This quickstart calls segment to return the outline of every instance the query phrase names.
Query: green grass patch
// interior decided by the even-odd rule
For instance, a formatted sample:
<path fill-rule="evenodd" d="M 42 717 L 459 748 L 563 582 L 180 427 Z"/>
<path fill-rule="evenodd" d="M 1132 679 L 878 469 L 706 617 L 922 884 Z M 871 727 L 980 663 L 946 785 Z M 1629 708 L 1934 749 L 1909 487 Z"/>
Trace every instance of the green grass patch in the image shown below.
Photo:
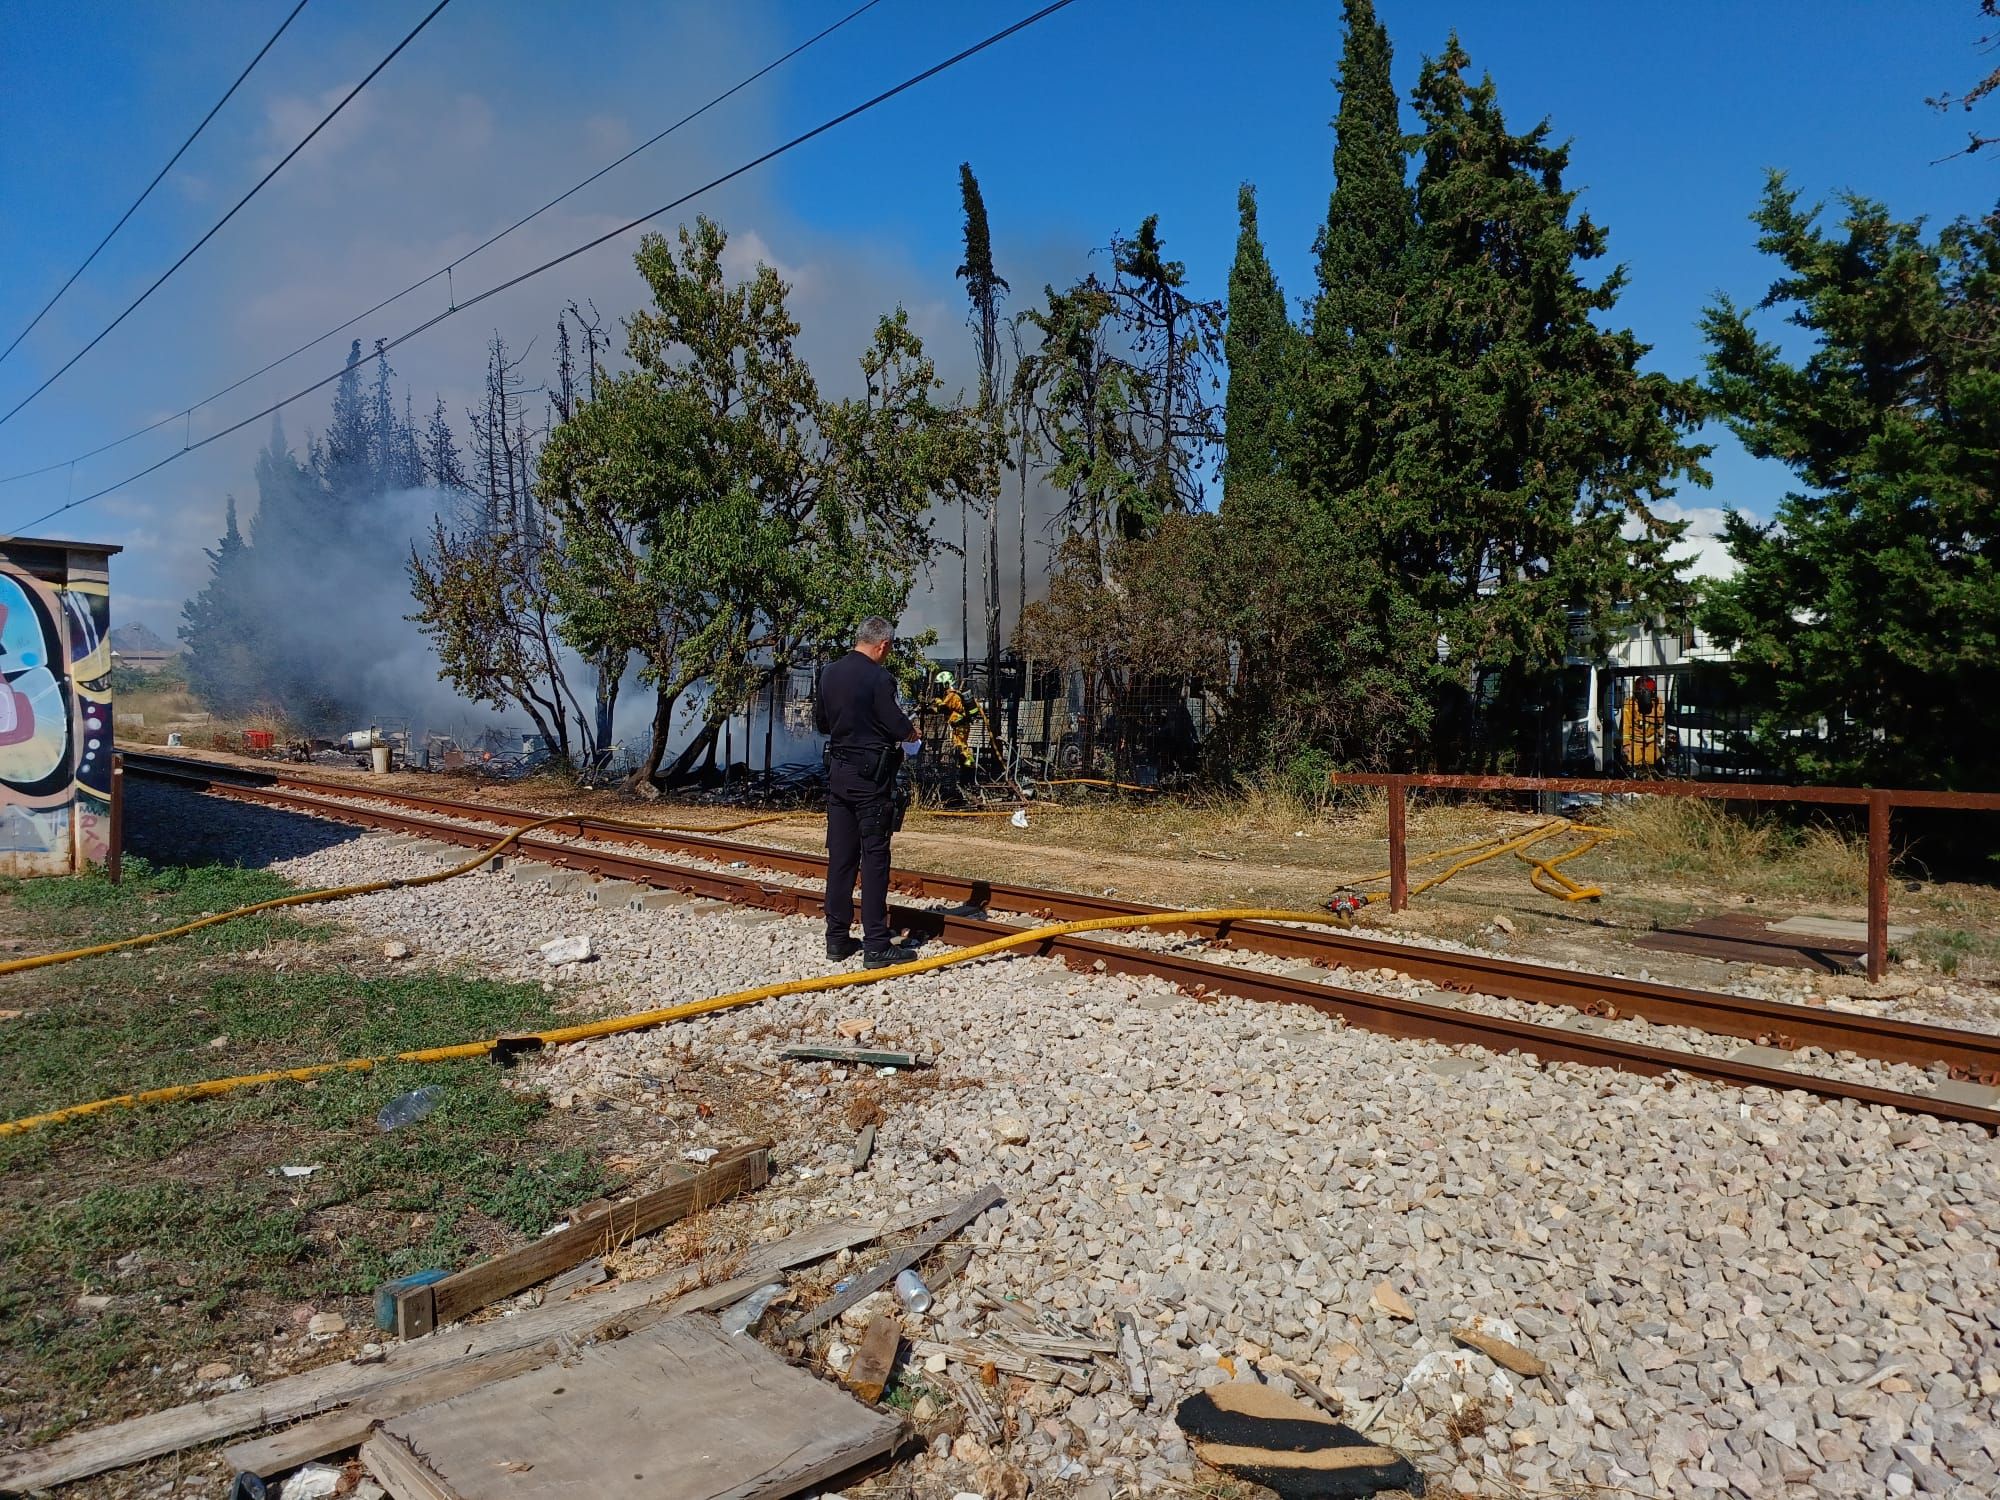
<path fill-rule="evenodd" d="M 253 1346 L 286 1325 L 285 1306 L 365 1297 L 383 1279 L 428 1267 L 458 1268 L 549 1227 L 582 1202 L 614 1190 L 572 1116 L 552 1117 L 545 1099 L 485 1060 L 436 1065 L 398 1064 L 248 1088 L 212 1098 L 101 1114 L 0 1139 L 0 1381 L 38 1441 L 113 1409 L 182 1400 L 189 1362 Z M 145 1088 L 456 1043 L 577 1019 L 537 985 L 497 983 L 460 974 L 383 966 L 329 940 L 342 929 L 283 916 L 222 925 L 188 939 L 12 976 L 0 990 L 0 1005 L 23 1013 L 0 1024 L 0 1118 L 8 1119 Z M 0 885 L 0 916 L 29 953 L 108 940 L 284 894 L 291 888 L 272 873 L 224 866 L 156 867 L 133 861 L 121 888 L 96 877 Z M 385 1134 L 374 1117 L 391 1098 L 429 1083 L 444 1091 L 431 1115 Z M 111 1296 L 109 1308 L 81 1310 L 78 1295 Z M 310 1176 L 285 1178 L 285 1165 L 313 1166 Z"/>

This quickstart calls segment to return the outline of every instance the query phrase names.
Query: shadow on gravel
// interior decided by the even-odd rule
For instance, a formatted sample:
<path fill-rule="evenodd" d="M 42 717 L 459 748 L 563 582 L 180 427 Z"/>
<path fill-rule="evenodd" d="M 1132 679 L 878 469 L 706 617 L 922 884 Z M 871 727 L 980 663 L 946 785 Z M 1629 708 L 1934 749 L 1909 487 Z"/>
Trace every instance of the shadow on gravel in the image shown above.
<path fill-rule="evenodd" d="M 160 867 L 221 863 L 255 869 L 353 842 L 364 836 L 362 829 L 275 808 L 243 804 L 134 779 L 127 782 L 124 830 L 126 850 Z"/>

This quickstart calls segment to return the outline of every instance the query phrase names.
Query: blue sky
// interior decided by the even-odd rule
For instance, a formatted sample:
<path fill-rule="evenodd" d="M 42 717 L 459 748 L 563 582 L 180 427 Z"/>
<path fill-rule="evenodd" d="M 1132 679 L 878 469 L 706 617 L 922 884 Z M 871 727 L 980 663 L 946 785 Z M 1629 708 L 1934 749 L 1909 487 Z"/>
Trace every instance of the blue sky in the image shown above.
<path fill-rule="evenodd" d="M 969 376 L 957 286 L 957 162 L 969 158 L 982 178 L 1014 304 L 1083 268 L 1088 250 L 1153 211 L 1196 288 L 1219 296 L 1234 242 L 1236 183 L 1257 183 L 1269 248 L 1288 294 L 1303 292 L 1329 182 L 1339 6 L 1080 0 L 1030 32 L 704 201 L 748 254 L 767 255 L 798 283 L 794 302 L 823 383 L 836 388 L 874 313 L 903 302 L 958 380 Z M 131 320 L 0 433 L 0 475 L 61 458 L 170 412 L 429 271 L 858 3 L 593 4 L 455 0 L 350 112 Z M 1575 145 L 1571 178 L 1633 277 L 1619 317 L 1656 347 L 1650 363 L 1678 375 L 1699 370 L 1699 309 L 1718 289 L 1753 300 L 1769 280 L 1746 223 L 1768 167 L 1782 167 L 1812 197 L 1850 188 L 1936 221 L 1991 208 L 2000 179 L 1983 158 L 1934 164 L 1963 134 L 1922 102 L 1977 75 L 1973 0 L 1690 0 L 1676 7 L 1523 0 L 1381 0 L 1403 89 L 1454 27 L 1518 128 L 1545 116 Z M 178 143 L 289 8 L 275 0 L 151 5 L 0 3 L 0 327 L 10 339 Z M 315 0 L 121 237 L 0 371 L 0 408 L 11 405 L 170 261 L 429 7 L 418 0 Z M 881 2 L 836 36 L 464 269 L 457 287 L 483 286 L 704 180 L 1027 12 L 1032 4 Z M 247 499 L 258 429 L 220 443 L 49 525 L 62 533 L 121 542 L 118 615 L 171 631 L 180 599 L 200 581 L 228 491 Z M 465 405 L 491 332 L 544 352 L 555 310 L 573 296 L 621 314 L 639 298 L 627 244 L 612 245 L 453 321 L 395 357 L 400 381 Z M 20 524 L 177 446 L 164 431 L 78 468 L 0 488 L 0 529 Z M 1682 496 L 1689 508 L 1768 511 L 1786 480 L 1724 445 L 1713 491 Z M 344 345 L 329 345 L 195 417 L 196 437 L 337 366 Z M 366 338 L 399 332 L 439 305 L 427 291 L 358 329 Z M 294 440 L 324 420 L 318 396 L 286 416 Z"/>

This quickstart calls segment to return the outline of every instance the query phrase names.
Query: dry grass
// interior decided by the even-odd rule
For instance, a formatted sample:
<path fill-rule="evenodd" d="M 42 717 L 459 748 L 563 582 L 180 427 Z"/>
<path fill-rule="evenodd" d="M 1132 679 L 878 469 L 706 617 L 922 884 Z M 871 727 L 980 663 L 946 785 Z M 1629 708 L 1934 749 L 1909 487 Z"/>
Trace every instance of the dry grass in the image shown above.
<path fill-rule="evenodd" d="M 1865 840 L 1852 831 L 1825 821 L 1796 822 L 1767 811 L 1738 812 L 1724 804 L 1682 798 L 1640 797 L 1601 814 L 1604 822 L 1624 832 L 1611 859 L 1630 878 L 1662 877 L 1793 896 L 1832 900 L 1865 899 L 1867 864 Z"/>

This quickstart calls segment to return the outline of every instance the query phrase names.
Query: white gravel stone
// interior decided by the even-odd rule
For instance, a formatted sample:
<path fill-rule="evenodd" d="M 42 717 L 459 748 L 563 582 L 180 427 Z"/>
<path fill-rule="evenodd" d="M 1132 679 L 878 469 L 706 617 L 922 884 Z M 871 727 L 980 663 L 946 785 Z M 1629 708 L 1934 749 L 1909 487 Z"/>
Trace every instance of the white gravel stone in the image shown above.
<path fill-rule="evenodd" d="M 1053 960 L 1013 957 L 840 991 L 796 996 L 562 1049 L 521 1066 L 527 1081 L 576 1108 L 643 1109 L 682 1132 L 670 1152 L 736 1140 L 674 1097 L 673 1080 L 713 1074 L 752 1093 L 790 1171 L 756 1195 L 757 1210 L 794 1227 L 832 1217 L 886 1217 L 996 1181 L 1007 1198 L 960 1237 L 976 1253 L 929 1314 L 944 1341 L 991 1328 L 989 1301 L 1102 1338 L 1130 1311 L 1156 1396 L 1135 1409 L 1118 1360 L 1085 1367 L 1087 1390 L 1015 1392 L 1017 1437 L 976 1457 L 1018 1464 L 1035 1484 L 1189 1485 L 1196 1469 L 1170 1413 L 1194 1389 L 1289 1365 L 1338 1394 L 1376 1438 L 1403 1446 L 1440 1485 L 1480 1493 L 1607 1491 L 1643 1495 L 2000 1494 L 2000 1146 L 1982 1130 L 1850 1103 L 1594 1070 L 1358 1033 L 1319 1013 L 1208 994 L 1198 1001 L 1152 979 L 1066 973 Z M 380 892 L 326 911 L 374 938 L 408 941 L 419 964 L 472 966 L 611 1010 L 649 1008 L 832 970 L 815 920 L 788 919 L 748 928 L 682 905 L 607 917 L 580 892 L 554 893 L 481 872 L 431 887 Z M 135 836 L 186 838 L 311 886 L 435 868 L 354 829 L 137 783 L 129 801 Z M 868 1044 L 937 1058 L 930 1073 L 886 1078 L 776 1059 L 785 1038 L 828 1037 L 856 1016 L 874 1022 Z M 1409 1380 L 1475 1316 L 1507 1320 L 1554 1370 L 1549 1380 L 1507 1377 L 1478 1354 L 1440 1383 Z M 854 1137 L 844 1113 L 860 1088 L 877 1091 L 885 1115 L 867 1173 L 843 1173 Z M 550 932 L 592 931 L 599 961 L 551 970 L 537 948 Z M 947 1494 L 977 1479 L 954 1457 L 924 1457 L 920 1494 Z M 1369 1307 L 1385 1280 L 1409 1302 L 1408 1323 Z M 1329 976 L 1357 987 L 1409 984 L 1379 972 Z M 1434 1070 L 1448 1058 L 1481 1058 L 1477 1071 Z M 1878 1082 L 1895 1071 L 1832 1059 Z M 1462 1420 L 1476 1398 L 1485 1430 Z"/>

